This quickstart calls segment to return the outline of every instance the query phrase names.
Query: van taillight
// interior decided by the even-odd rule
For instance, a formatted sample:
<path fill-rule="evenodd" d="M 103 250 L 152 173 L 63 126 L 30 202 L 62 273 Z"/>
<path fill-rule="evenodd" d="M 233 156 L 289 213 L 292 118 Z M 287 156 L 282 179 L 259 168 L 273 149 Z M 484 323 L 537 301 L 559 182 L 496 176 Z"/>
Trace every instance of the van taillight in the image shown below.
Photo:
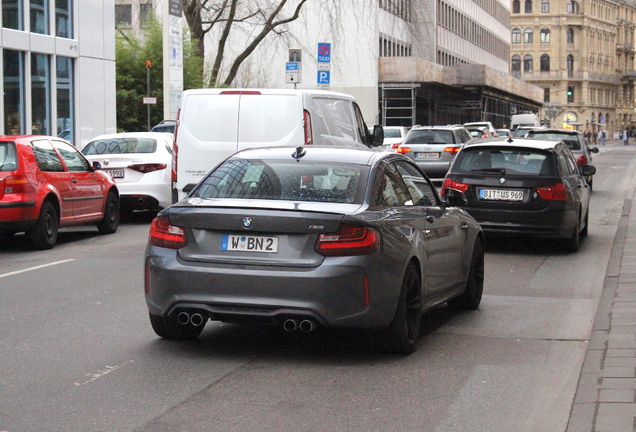
<path fill-rule="evenodd" d="M 321 234 L 318 239 L 315 246 L 315 251 L 319 254 L 325 256 L 354 256 L 371 254 L 379 250 L 380 246 L 380 235 L 375 229 L 348 225 L 341 225 L 340 229 L 336 233 Z"/>
<path fill-rule="evenodd" d="M 537 188 L 537 192 L 541 198 L 546 200 L 565 201 L 566 199 L 566 195 L 564 185 L 561 183 L 554 184 L 556 185 L 545 187 L 541 187 Z"/>
<path fill-rule="evenodd" d="M 177 173 L 178 151 L 177 138 L 180 119 L 180 108 L 177 113 L 175 124 L 174 137 L 173 147 L 172 162 L 172 166 L 171 179 L 174 184 L 177 180 Z"/>
<path fill-rule="evenodd" d="M 445 194 L 445 190 L 448 189 L 453 189 L 458 190 L 463 193 L 465 193 L 470 185 L 464 183 L 456 182 L 449 178 L 446 178 L 443 183 L 442 186 L 441 191 L 441 195 L 444 196 Z"/>
<path fill-rule="evenodd" d="M 35 192 L 29 181 L 27 177 L 23 175 L 13 175 L 5 178 L 5 186 L 4 193 L 9 194 L 22 194 L 26 193 Z"/>
<path fill-rule="evenodd" d="M 304 132 L 305 138 L 305 145 L 309 145 L 313 144 L 313 137 L 311 121 L 311 117 L 310 113 L 306 110 L 304 110 L 303 115 Z"/>
<path fill-rule="evenodd" d="M 577 160 L 577 165 L 580 166 L 584 166 L 588 164 L 588 158 L 584 155 L 582 156 L 580 156 Z"/>
<path fill-rule="evenodd" d="M 178 249 L 187 245 L 187 239 L 184 229 L 170 224 L 169 217 L 164 215 L 165 216 L 157 216 L 151 223 L 149 235 L 149 243 L 155 246 L 172 249 Z"/>

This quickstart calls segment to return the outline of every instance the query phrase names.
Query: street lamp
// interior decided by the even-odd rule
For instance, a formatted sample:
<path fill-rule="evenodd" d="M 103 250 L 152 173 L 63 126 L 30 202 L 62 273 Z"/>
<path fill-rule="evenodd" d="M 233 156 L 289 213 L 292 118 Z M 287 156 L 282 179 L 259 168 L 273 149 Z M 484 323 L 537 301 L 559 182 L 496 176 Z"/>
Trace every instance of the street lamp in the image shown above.
<path fill-rule="evenodd" d="M 556 103 L 544 103 L 543 107 L 545 115 L 550 119 L 550 125 L 551 127 L 552 123 L 557 116 L 562 112 L 563 108 L 560 104 Z"/>

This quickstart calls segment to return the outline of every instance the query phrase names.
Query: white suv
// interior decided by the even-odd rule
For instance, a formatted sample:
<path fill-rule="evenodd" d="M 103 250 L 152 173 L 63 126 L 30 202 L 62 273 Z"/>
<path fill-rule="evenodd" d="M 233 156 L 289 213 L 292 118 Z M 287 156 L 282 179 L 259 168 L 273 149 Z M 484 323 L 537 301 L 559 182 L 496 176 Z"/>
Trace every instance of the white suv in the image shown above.
<path fill-rule="evenodd" d="M 488 130 L 491 136 L 498 136 L 497 131 L 491 122 L 468 122 L 470 123 L 466 123 L 462 126 L 467 127 L 473 126 L 482 127 L 486 127 Z"/>

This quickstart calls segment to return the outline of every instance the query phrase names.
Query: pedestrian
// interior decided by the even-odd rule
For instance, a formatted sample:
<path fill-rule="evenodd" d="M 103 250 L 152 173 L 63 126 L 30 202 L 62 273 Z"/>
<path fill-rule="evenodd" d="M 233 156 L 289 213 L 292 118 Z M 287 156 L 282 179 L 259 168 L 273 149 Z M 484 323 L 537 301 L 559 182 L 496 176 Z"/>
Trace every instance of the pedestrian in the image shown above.
<path fill-rule="evenodd" d="M 587 131 L 586 131 L 584 135 L 586 144 L 589 146 L 590 145 L 591 133 L 589 130 Z"/>
<path fill-rule="evenodd" d="M 603 129 L 600 133 L 600 137 L 602 146 L 604 146 L 606 145 L 606 141 L 607 137 L 606 133 Z"/>
<path fill-rule="evenodd" d="M 625 146 L 629 144 L 629 134 L 627 129 L 625 129 L 622 134 L 622 138 Z"/>
<path fill-rule="evenodd" d="M 595 130 L 592 135 L 592 141 L 595 146 L 597 145 L 598 134 Z"/>

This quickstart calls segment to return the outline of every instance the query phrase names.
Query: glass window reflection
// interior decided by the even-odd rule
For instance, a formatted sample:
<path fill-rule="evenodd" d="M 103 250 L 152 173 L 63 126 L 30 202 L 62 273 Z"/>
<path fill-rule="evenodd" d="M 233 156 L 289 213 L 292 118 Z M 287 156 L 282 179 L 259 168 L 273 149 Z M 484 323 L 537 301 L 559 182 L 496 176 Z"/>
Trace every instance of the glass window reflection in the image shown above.
<path fill-rule="evenodd" d="M 72 0 L 55 0 L 55 8 L 56 36 L 60 37 L 69 38 L 73 38 L 72 13 Z"/>
<path fill-rule="evenodd" d="M 48 0 L 30 0 L 30 25 L 31 23 L 30 31 L 34 33 L 45 34 L 49 34 L 49 29 L 48 16 L 49 18 Z"/>
<path fill-rule="evenodd" d="M 74 95 L 74 84 L 73 61 L 71 58 L 58 56 L 56 59 L 56 71 L 57 79 L 56 83 L 57 101 L 57 125 L 56 132 L 58 136 L 74 144 L 74 111 L 73 107 Z"/>
<path fill-rule="evenodd" d="M 50 113 L 51 109 L 50 104 L 50 56 L 37 53 L 31 53 L 31 79 L 32 123 L 32 133 L 37 134 L 50 135 Z"/>
<path fill-rule="evenodd" d="M 19 30 L 24 30 L 23 17 L 23 0 L 2 0 L 2 27 Z"/>
<path fill-rule="evenodd" d="M 25 129 L 24 121 L 25 115 L 25 78 L 24 74 L 25 68 L 24 62 L 25 58 L 24 52 L 11 50 L 3 50 L 3 70 L 4 80 L 3 84 L 4 96 L 4 134 L 10 135 L 19 134 L 25 134 Z"/>

